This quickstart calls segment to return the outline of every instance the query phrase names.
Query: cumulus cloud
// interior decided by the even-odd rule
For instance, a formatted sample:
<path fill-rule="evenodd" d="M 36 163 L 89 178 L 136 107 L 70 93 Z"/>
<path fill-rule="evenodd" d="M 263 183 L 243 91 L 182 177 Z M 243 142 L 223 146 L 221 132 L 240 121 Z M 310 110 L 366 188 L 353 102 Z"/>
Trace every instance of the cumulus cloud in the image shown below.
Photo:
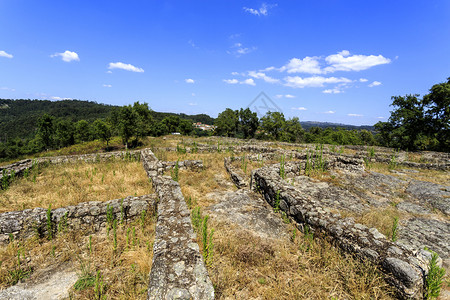
<path fill-rule="evenodd" d="M 144 69 L 136 67 L 130 64 L 126 64 L 121 62 L 115 62 L 113 63 L 109 63 L 109 65 L 108 69 L 122 69 L 127 71 L 136 72 L 144 72 Z"/>
<path fill-rule="evenodd" d="M 255 9 L 246 7 L 243 7 L 243 10 L 251 14 L 258 16 L 267 16 L 268 14 L 268 9 L 269 9 L 276 6 L 278 4 L 267 5 L 269 4 L 263 3 L 259 9 Z"/>
<path fill-rule="evenodd" d="M 61 53 L 56 53 L 50 56 L 52 57 L 56 57 L 60 56 L 61 57 L 63 61 L 68 62 L 74 61 L 78 61 L 80 60 L 78 54 L 75 52 L 70 51 L 66 50 L 65 52 Z"/>
<path fill-rule="evenodd" d="M 254 86 L 256 85 L 253 79 L 252 78 L 248 78 L 250 79 L 247 79 L 238 83 L 242 84 L 245 84 Z"/>
<path fill-rule="evenodd" d="M 373 87 L 381 85 L 382 83 L 378 81 L 375 81 L 368 85 L 369 87 Z"/>
<path fill-rule="evenodd" d="M 315 74 L 319 74 L 323 73 L 323 72 L 320 67 L 319 60 L 318 62 L 319 57 L 312 57 L 306 56 L 305 58 L 301 59 L 296 58 L 292 58 L 286 65 L 280 68 L 280 71 L 287 71 L 287 73 L 302 73 Z"/>
<path fill-rule="evenodd" d="M 308 110 L 304 107 L 292 107 L 291 109 L 294 110 L 305 111 Z"/>
<path fill-rule="evenodd" d="M 303 78 L 298 76 L 289 76 L 284 78 L 285 82 L 284 85 L 290 87 L 296 88 L 313 87 L 322 87 L 326 84 L 348 83 L 352 82 L 350 79 L 342 77 L 339 78 L 335 77 L 329 77 L 315 76 Z"/>
<path fill-rule="evenodd" d="M 350 55 L 350 52 L 348 50 L 344 50 L 339 53 L 327 56 L 324 60 L 330 65 L 323 70 L 328 73 L 339 71 L 358 71 L 365 70 L 378 65 L 387 64 L 391 62 L 391 60 L 380 55 L 377 56 L 373 55 Z"/>
<path fill-rule="evenodd" d="M 295 98 L 295 96 L 290 94 L 286 94 L 285 97 L 288 98 Z"/>
<path fill-rule="evenodd" d="M 13 58 L 13 55 L 6 52 L 2 50 L 0 52 L 0 57 Z"/>
<path fill-rule="evenodd" d="M 103 87 L 111 88 L 113 86 L 110 84 L 103 84 Z"/>
<path fill-rule="evenodd" d="M 223 81 L 228 84 L 236 84 L 240 82 L 236 79 L 224 79 Z"/>
<path fill-rule="evenodd" d="M 281 80 L 273 78 L 269 76 L 262 72 L 250 71 L 248 73 L 249 76 L 254 78 L 257 79 L 262 79 L 266 82 L 271 83 L 277 83 Z"/>
<path fill-rule="evenodd" d="M 367 82 L 368 80 L 369 79 L 361 78 L 358 80 L 361 82 Z"/>
<path fill-rule="evenodd" d="M 363 117 L 363 115 L 359 114 L 350 113 L 348 114 L 347 115 L 347 116 L 354 117 Z"/>
<path fill-rule="evenodd" d="M 328 114 L 333 114 L 336 112 L 334 111 L 328 110 L 330 111 L 326 111 L 323 113 Z"/>
<path fill-rule="evenodd" d="M 376 118 L 378 119 L 385 119 L 385 117 L 380 117 L 382 116 L 378 117 Z"/>
<path fill-rule="evenodd" d="M 65 98 L 54 96 L 49 99 L 57 101 L 64 100 L 72 100 L 72 98 Z"/>
<path fill-rule="evenodd" d="M 195 80 L 189 78 L 184 80 L 186 81 L 184 82 L 192 84 L 195 83 Z"/>
<path fill-rule="evenodd" d="M 336 94 L 343 93 L 343 91 L 337 87 L 332 89 L 327 89 L 323 91 L 322 92 L 322 93 L 329 94 Z"/>

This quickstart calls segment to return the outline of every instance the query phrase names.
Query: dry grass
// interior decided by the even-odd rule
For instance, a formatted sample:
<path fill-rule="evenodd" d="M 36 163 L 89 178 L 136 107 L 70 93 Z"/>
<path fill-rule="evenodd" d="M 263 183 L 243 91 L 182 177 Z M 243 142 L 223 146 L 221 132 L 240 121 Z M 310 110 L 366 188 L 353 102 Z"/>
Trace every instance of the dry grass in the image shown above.
<path fill-rule="evenodd" d="M 81 232 L 72 231 L 60 234 L 52 240 L 32 238 L 26 241 L 15 241 L 6 246 L 0 247 L 0 260 L 2 264 L 0 271 L 0 289 L 10 285 L 12 277 L 10 272 L 18 269 L 17 254 L 20 248 L 21 269 L 30 271 L 28 282 L 40 282 L 42 278 L 51 273 L 62 270 L 76 270 L 80 277 L 86 275 L 94 280 L 97 270 L 102 274 L 105 287 L 105 294 L 108 299 L 147 299 L 148 276 L 151 268 L 152 256 L 152 246 L 154 238 L 155 220 L 153 216 L 147 215 L 143 222 L 138 221 L 127 224 L 118 225 L 117 234 L 117 251 L 113 250 L 113 233 L 111 229 L 108 237 L 105 231 L 89 236 Z M 93 285 L 81 290 L 72 289 L 71 294 L 77 299 L 98 299 L 95 294 Z"/>
<path fill-rule="evenodd" d="M 37 174 L 35 182 L 32 181 L 33 174 L 26 178 L 21 178 L 15 181 L 7 191 L 0 191 L 0 212 L 19 210 L 38 207 L 42 207 L 46 208 L 51 204 L 53 208 L 62 207 L 88 201 L 104 201 L 138 195 L 150 194 L 150 188 L 146 174 L 140 162 L 129 162 L 117 160 L 108 162 L 94 163 L 79 162 L 74 164 L 51 165 L 40 170 Z"/>
<path fill-rule="evenodd" d="M 90 244 L 88 233 L 71 231 L 60 233 L 52 240 L 34 238 L 23 241 L 15 241 L 5 246 L 0 246 L 0 288 L 13 284 L 13 273 L 20 270 L 29 272 L 28 283 L 40 282 L 45 275 L 61 270 L 77 270 L 80 277 L 85 274 L 93 283 L 99 270 L 105 287 L 104 292 L 108 299 L 147 299 L 148 277 L 151 268 L 155 223 L 155 218 L 148 213 L 144 220 L 137 220 L 128 224 L 117 225 L 117 250 L 113 250 L 113 229 L 107 234 L 105 230 L 92 235 Z M 37 174 L 35 184 L 31 177 L 18 179 L 8 190 L 0 192 L 1 212 L 27 208 L 46 207 L 51 203 L 53 208 L 71 205 L 86 201 L 105 201 L 133 195 L 142 195 L 152 193 L 149 182 L 140 162 L 117 161 L 97 163 L 82 163 L 53 165 L 33 171 Z M 99 299 L 92 285 L 84 289 L 71 291 L 72 296 L 78 299 Z M 17 255 L 20 251 L 21 264 L 19 268 Z"/>
<path fill-rule="evenodd" d="M 323 238 L 304 237 L 302 233 L 296 230 L 296 237 L 290 240 L 265 240 L 248 231 L 237 228 L 227 223 L 222 223 L 210 217 L 209 228 L 215 228 L 214 239 L 213 261 L 208 270 L 214 285 L 217 299 L 329 299 L 333 297 L 337 299 L 391 299 L 390 291 L 381 276 L 373 266 L 355 260 L 349 256 L 342 254 Z M 220 191 L 235 190 L 229 183 L 229 177 L 223 166 L 223 159 L 233 153 L 219 153 L 187 154 L 167 153 L 168 160 L 185 159 L 203 159 L 205 168 L 202 172 L 180 171 L 179 180 L 185 198 L 191 198 L 192 206 L 198 206 L 204 209 L 214 202 L 204 196 L 208 193 Z M 259 167 L 259 163 L 248 161 L 247 174 L 254 168 Z M 242 162 L 238 161 L 235 167 L 241 167 Z"/>
<path fill-rule="evenodd" d="M 431 170 L 421 169 L 413 169 L 401 166 L 399 166 L 394 170 L 398 170 L 400 172 L 405 173 L 408 179 L 412 179 L 434 183 L 442 185 L 450 186 L 450 172 L 448 171 Z M 374 171 L 380 173 L 397 177 L 401 179 L 406 179 L 404 175 L 400 175 L 393 172 L 389 168 L 389 164 L 378 163 L 374 163 L 371 168 L 371 171 Z"/>

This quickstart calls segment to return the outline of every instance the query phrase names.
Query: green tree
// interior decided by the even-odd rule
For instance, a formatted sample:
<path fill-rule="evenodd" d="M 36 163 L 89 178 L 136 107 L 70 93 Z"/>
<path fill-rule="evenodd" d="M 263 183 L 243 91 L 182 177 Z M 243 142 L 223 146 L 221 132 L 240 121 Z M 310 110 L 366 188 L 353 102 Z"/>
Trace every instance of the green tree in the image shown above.
<path fill-rule="evenodd" d="M 89 123 L 85 120 L 79 120 L 75 125 L 75 140 L 77 143 L 89 141 L 91 138 L 91 132 Z"/>
<path fill-rule="evenodd" d="M 298 117 L 293 117 L 293 118 L 286 121 L 285 124 L 283 133 L 281 138 L 283 141 L 292 142 L 299 142 L 303 141 L 304 136 L 305 132 L 302 127 L 301 125 Z"/>
<path fill-rule="evenodd" d="M 241 108 L 238 115 L 239 119 L 238 131 L 241 133 L 244 139 L 251 138 L 255 137 L 255 133 L 258 128 L 259 124 L 259 120 L 257 116 L 256 112 L 252 112 L 249 108 L 246 108 L 245 110 Z"/>
<path fill-rule="evenodd" d="M 66 147 L 74 144 L 75 143 L 74 134 L 74 127 L 72 121 L 68 119 L 57 119 L 54 125 L 55 129 L 55 135 L 54 139 L 55 143 L 55 146 L 59 148 Z"/>
<path fill-rule="evenodd" d="M 268 111 L 265 116 L 264 115 L 261 119 L 261 126 L 262 128 L 265 132 L 267 134 L 272 138 L 276 140 L 280 140 L 279 139 L 283 130 L 285 126 L 286 121 L 285 120 L 284 114 L 279 112 L 274 112 Z"/>
<path fill-rule="evenodd" d="M 54 121 L 54 117 L 51 116 L 47 114 L 45 114 L 40 118 L 38 120 L 38 129 L 37 134 L 42 145 L 43 149 L 47 149 L 47 150 L 51 148 L 53 143 L 53 139 L 54 129 L 53 125 Z"/>
<path fill-rule="evenodd" d="M 129 143 L 134 134 L 136 130 L 137 122 L 137 118 L 135 113 L 131 105 L 120 107 L 120 108 L 113 113 L 112 119 L 125 147 L 127 148 L 129 147 Z"/>
<path fill-rule="evenodd" d="M 425 95 L 421 100 L 418 95 L 394 96 L 391 104 L 394 108 L 388 121 L 375 124 L 378 139 L 382 145 L 410 150 L 427 150 L 450 151 L 450 77 L 446 82 L 433 85 L 429 94 Z"/>
<path fill-rule="evenodd" d="M 239 122 L 239 118 L 238 111 L 234 111 L 229 108 L 226 108 L 223 112 L 219 114 L 217 120 L 216 118 L 215 125 L 217 126 L 216 130 L 216 134 L 218 135 L 230 137 L 234 137 L 236 134 L 238 127 Z"/>
<path fill-rule="evenodd" d="M 110 139 L 111 141 L 112 136 L 112 132 L 111 125 L 106 121 L 100 119 L 96 119 L 98 120 L 95 120 L 93 125 L 96 137 L 101 139 L 106 142 L 106 147 L 108 150 L 109 144 Z"/>

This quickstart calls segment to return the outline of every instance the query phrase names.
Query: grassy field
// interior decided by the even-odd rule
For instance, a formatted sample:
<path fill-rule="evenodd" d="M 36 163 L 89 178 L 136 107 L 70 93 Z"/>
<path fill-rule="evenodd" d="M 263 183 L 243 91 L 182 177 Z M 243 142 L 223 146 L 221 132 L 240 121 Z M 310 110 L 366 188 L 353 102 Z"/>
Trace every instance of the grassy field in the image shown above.
<path fill-rule="evenodd" d="M 142 218 L 131 223 L 118 224 L 115 230 L 111 228 L 108 233 L 106 229 L 94 234 L 70 231 L 59 233 L 53 240 L 34 238 L 24 241 L 14 241 L 7 245 L 0 247 L 0 288 L 12 285 L 25 277 L 30 282 L 39 282 L 40 278 L 54 272 L 75 270 L 80 278 L 72 290 L 71 295 L 77 299 L 100 299 L 101 294 L 110 299 L 145 299 L 152 259 L 152 247 L 154 236 L 155 216 L 148 214 Z M 51 204 L 53 208 L 62 207 L 88 201 L 104 201 L 132 196 L 138 196 L 152 193 L 151 186 L 140 162 L 129 162 L 116 160 L 111 162 L 93 163 L 80 162 L 71 164 L 52 165 L 35 170 L 29 177 L 16 180 L 7 191 L 0 191 L 1 212 L 38 207 L 46 208 Z"/>
<path fill-rule="evenodd" d="M 359 261 L 339 251 L 323 236 L 301 232 L 287 219 L 284 230 L 290 238 L 275 240 L 262 238 L 250 230 L 210 217 L 208 227 L 214 229 L 213 244 L 213 258 L 208 265 L 208 271 L 215 288 L 216 299 L 392 299 L 392 292 L 377 269 L 368 263 Z M 81 279 L 71 293 L 72 297 L 78 299 L 98 299 L 102 295 L 110 299 L 145 299 L 151 265 L 155 223 L 155 217 L 148 215 L 145 220 L 117 226 L 117 243 L 115 247 L 112 229 L 108 234 L 105 230 L 91 235 L 81 232 L 64 232 L 51 241 L 36 238 L 25 241 L 15 241 L 6 246 L 0 247 L 0 288 L 11 285 L 21 276 L 28 276 L 30 281 L 38 281 L 43 272 L 52 272 L 62 269 L 75 269 Z M 36 177 L 32 176 L 15 181 L 7 191 L 0 191 L 0 212 L 39 207 L 47 208 L 51 204 L 53 208 L 71 205 L 86 201 L 102 201 L 152 193 L 149 181 L 140 162 L 117 161 L 98 163 L 83 163 L 49 166 L 35 171 Z M 217 204 L 221 200 L 208 197 L 210 193 L 230 192 L 238 190 L 232 185 L 224 166 L 224 157 L 242 157 L 251 153 L 234 153 L 228 149 L 238 142 L 224 139 L 201 138 L 197 139 L 177 136 L 168 136 L 157 138 L 146 138 L 143 147 L 150 147 L 158 158 L 165 161 L 190 160 L 202 160 L 205 168 L 201 171 L 180 170 L 178 177 L 182 192 L 191 209 L 199 207 L 204 217 L 211 205 Z M 360 219 L 388 234 L 392 224 L 392 219 L 399 214 L 395 207 L 367 213 Z M 448 172 L 421 171 L 412 175 L 415 179 L 444 184 L 449 180 Z M 264 164 L 280 162 L 275 158 L 272 162 L 236 161 L 232 164 L 248 178 L 251 172 Z M 63 149 L 54 154 L 79 154 L 97 149 L 100 145 L 88 144 L 69 149 Z M 182 149 L 195 143 L 210 145 L 214 151 L 201 153 L 184 153 Z M 371 170 L 392 175 L 387 164 L 374 164 Z M 311 174 L 316 180 L 332 181 L 327 174 Z M 181 151 L 165 151 L 165 147 L 177 148 Z M 352 153 L 356 151 L 345 149 L 346 153 Z M 199 237 L 199 244 L 202 251 L 202 244 Z"/>

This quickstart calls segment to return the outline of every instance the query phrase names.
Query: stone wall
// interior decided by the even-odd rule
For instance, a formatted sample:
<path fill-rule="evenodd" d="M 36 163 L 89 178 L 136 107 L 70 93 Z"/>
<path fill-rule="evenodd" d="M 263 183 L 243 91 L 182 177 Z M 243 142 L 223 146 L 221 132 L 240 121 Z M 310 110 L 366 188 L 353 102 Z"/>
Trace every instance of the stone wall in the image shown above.
<path fill-rule="evenodd" d="M 148 213 L 153 214 L 156 208 L 156 195 L 146 195 L 138 197 L 129 197 L 122 199 L 117 199 L 104 202 L 96 201 L 86 202 L 76 205 L 53 209 L 51 211 L 51 219 L 53 235 L 59 230 L 65 229 L 74 230 L 85 230 L 94 232 L 105 226 L 107 218 L 107 208 L 110 207 L 116 219 L 127 221 L 140 216 L 144 210 Z M 41 208 L 36 208 L 19 211 L 8 212 L 0 214 L 0 243 L 7 243 L 11 234 L 16 239 L 25 239 L 33 236 L 37 236 L 41 237 L 48 236 L 47 215 L 47 209 Z"/>
<path fill-rule="evenodd" d="M 157 213 L 156 235 L 153 250 L 153 260 L 148 289 L 148 299 L 214 299 L 214 289 L 203 261 L 196 239 L 196 235 L 192 227 L 189 209 L 186 204 L 179 183 L 166 176 L 161 176 L 164 162 L 159 162 L 149 149 L 142 151 L 141 155 L 144 168 L 151 179 L 154 188 L 159 198 Z"/>
<path fill-rule="evenodd" d="M 334 214 L 327 208 L 321 206 L 319 202 L 303 194 L 280 177 L 278 168 L 269 166 L 253 171 L 251 187 L 261 192 L 268 203 L 274 206 L 279 199 L 280 209 L 302 226 L 307 226 L 313 231 L 322 232 L 346 252 L 352 253 L 359 258 L 366 259 L 379 266 L 386 275 L 386 280 L 395 288 L 400 298 L 411 299 L 422 299 L 424 278 L 427 271 L 428 258 L 430 254 L 424 250 L 411 249 L 399 243 L 394 243 L 390 241 L 375 228 L 369 228 L 361 224 L 355 223 L 352 218 L 343 218 L 338 214 Z"/>

